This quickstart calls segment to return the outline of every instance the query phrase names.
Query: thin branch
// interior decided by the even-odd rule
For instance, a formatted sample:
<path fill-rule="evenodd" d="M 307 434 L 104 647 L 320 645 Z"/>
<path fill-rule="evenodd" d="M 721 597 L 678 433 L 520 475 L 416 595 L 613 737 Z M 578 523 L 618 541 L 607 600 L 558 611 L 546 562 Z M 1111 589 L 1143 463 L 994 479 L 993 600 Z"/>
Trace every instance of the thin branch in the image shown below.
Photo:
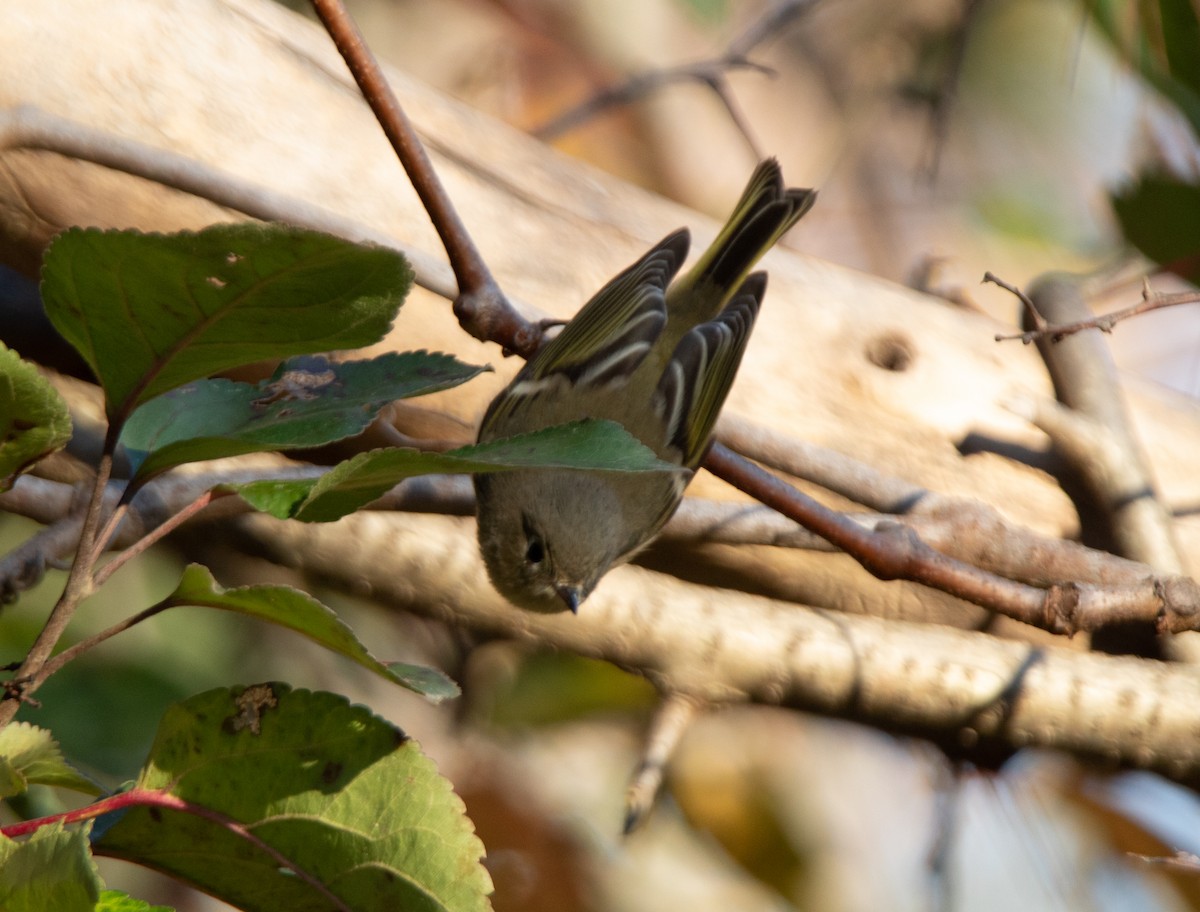
<path fill-rule="evenodd" d="M 772 430 L 725 411 L 718 420 L 716 439 L 730 449 L 758 462 L 816 484 L 853 502 L 883 513 L 901 514 L 910 512 L 921 502 L 931 496 L 928 489 L 883 473 L 873 467 L 826 448 Z"/>
<path fill-rule="evenodd" d="M 994 284 L 1017 297 L 1023 306 L 1023 313 L 1033 324 L 1033 329 L 1027 333 L 1013 334 L 995 334 L 994 341 L 1000 341 L 1016 338 L 1021 338 L 1024 344 L 1029 344 L 1045 332 L 1048 323 L 1038 310 L 1028 295 L 1017 286 L 1006 281 L 986 270 L 981 282 Z"/>
<path fill-rule="evenodd" d="M 974 501 L 921 491 L 920 495 L 899 500 L 920 510 L 895 519 L 881 514 L 834 514 L 872 538 L 882 525 L 901 523 L 933 549 L 977 569 L 1042 588 L 1065 581 L 1086 583 L 1080 614 L 1103 598 L 1094 588 L 1114 590 L 1106 611 L 1128 611 L 1132 603 L 1139 618 L 1153 620 L 1163 592 L 1173 593 L 1164 624 L 1182 629 L 1193 624 L 1186 608 L 1189 590 L 1172 576 L 1157 575 L 1150 567 L 1068 541 L 1042 536 L 1008 522 L 996 510 Z M 327 470 L 316 467 L 241 467 L 242 459 L 227 460 L 220 467 L 177 478 L 167 476 L 153 481 L 133 503 L 118 539 L 124 547 L 154 541 L 198 514 L 215 486 L 270 477 L 315 477 Z M 753 544 L 824 551 L 835 550 L 829 542 L 769 507 L 687 498 L 662 535 L 666 541 L 689 543 Z M 442 513 L 463 516 L 474 514 L 469 480 L 458 476 L 430 476 L 409 479 L 372 506 L 376 510 Z M 817 473 L 835 484 L 867 473 L 867 490 L 887 493 L 887 478 L 870 479 L 872 469 L 809 445 L 811 462 L 825 471 Z M 28 477 L 19 480 L 17 487 L 34 489 L 46 499 L 61 501 L 69 486 Z M 759 429 L 757 435 L 743 433 L 739 439 L 752 443 L 748 453 L 756 458 L 772 455 L 761 443 L 779 436 Z M 0 583 L 21 570 L 29 555 L 22 552 L 18 561 L 11 554 L 0 560 Z M 103 582 L 120 565 L 120 558 L 100 569 L 96 583 Z M 1104 620 L 1099 615 L 1093 623 L 1075 618 L 1073 629 L 1085 629 Z M 239 499 L 225 500 L 236 513 L 249 511 Z M 62 556 L 55 552 L 34 556 L 41 562 Z M 0 506 L 10 510 L 10 494 L 0 495 Z M 20 505 L 30 506 L 30 498 L 22 498 L 11 512 L 22 512 Z M 795 460 L 785 460 L 787 469 L 803 469 Z M 913 486 L 897 481 L 898 490 L 906 492 Z M 110 496 L 117 497 L 116 486 L 110 486 Z"/>
<path fill-rule="evenodd" d="M 922 540 L 942 553 L 1004 577 L 1042 587 L 1065 581 L 1085 582 L 1100 586 L 1133 585 L 1156 579 L 1156 569 L 1150 565 L 1014 525 L 992 507 L 978 500 L 940 494 L 882 473 L 843 454 L 784 435 L 735 416 L 723 415 L 718 423 L 718 439 L 734 451 L 765 466 L 824 487 L 849 500 L 892 515 L 918 533 Z M 1057 421 L 1054 431 L 1047 422 L 1043 429 L 1067 442 L 1073 440 L 1067 425 L 1078 429 L 1075 436 L 1097 425 L 1085 418 L 1072 418 L 1048 399 L 1009 399 L 1008 408 L 1035 423 Z M 1099 460 L 1095 470 L 1123 480 L 1120 488 L 1131 490 L 1127 470 L 1108 440 L 1089 436 Z M 730 519 L 732 541 L 743 533 L 746 543 L 789 544 L 781 521 L 762 521 L 761 541 L 751 542 L 752 531 L 740 532 L 736 518 Z M 875 527 L 870 515 L 847 515 L 865 529 Z M 1087 443 L 1075 443 L 1079 452 L 1087 452 Z M 770 535 L 779 536 L 779 541 L 765 540 Z"/>
<path fill-rule="evenodd" d="M 734 56 L 746 56 L 764 42 L 778 38 L 781 32 L 790 25 L 793 20 L 806 13 L 817 4 L 818 0 L 780 0 L 767 7 L 759 17 L 749 23 L 742 33 L 729 44 L 728 53 Z"/>
<path fill-rule="evenodd" d="M 168 519 L 150 530 L 136 542 L 124 549 L 108 563 L 97 570 L 94 576 L 94 584 L 97 588 L 103 585 L 110 576 L 135 557 L 139 555 L 217 500 L 229 495 L 233 492 L 215 492 L 210 489 L 201 494 L 192 501 L 170 515 Z M 99 550 L 96 556 L 98 560 L 104 544 L 103 540 L 96 545 Z"/>
<path fill-rule="evenodd" d="M 169 608 L 174 607 L 176 602 L 160 602 L 98 632 L 89 636 L 56 654 L 46 662 L 41 671 L 42 678 L 46 680 L 79 656 L 118 634 L 129 629 Z"/>
<path fill-rule="evenodd" d="M 103 508 L 106 486 L 112 470 L 112 450 L 116 440 L 109 439 L 99 462 L 91 496 L 82 524 L 76 555 L 63 590 L 41 631 L 13 677 L 5 684 L 3 697 L 0 697 L 0 727 L 4 727 L 12 720 L 19 708 L 20 702 L 35 692 L 44 679 L 43 668 L 69 624 L 78 606 L 92 591 L 91 573 L 94 564 L 87 559 L 95 542 Z"/>
<path fill-rule="evenodd" d="M 1103 315 L 1086 317 L 1068 322 L 1048 322 L 1037 310 L 1028 296 L 1012 285 L 987 272 L 982 281 L 993 283 L 1018 296 L 1034 323 L 1033 329 L 1015 333 L 1000 333 L 995 335 L 995 341 L 1018 340 L 1025 344 L 1048 338 L 1051 342 L 1058 343 L 1067 337 L 1089 329 L 1097 329 L 1110 334 L 1118 323 L 1144 313 L 1171 307 L 1200 302 L 1200 291 L 1193 291 L 1173 293 L 1159 293 L 1154 291 L 1144 278 L 1140 301 L 1122 309 Z"/>
<path fill-rule="evenodd" d="M 109 550 L 130 547 L 146 536 L 160 537 L 180 523 L 172 519 L 217 485 L 269 479 L 317 477 L 327 469 L 279 460 L 265 465 L 260 457 L 240 457 L 202 466 L 185 466 L 155 480 L 142 489 L 118 530 L 116 538 L 108 542 Z M 28 517 L 50 525 L 0 558 L 0 593 L 6 593 L 10 600 L 39 582 L 46 566 L 55 566 L 75 553 L 83 521 L 84 509 L 70 510 L 73 486 L 25 474 L 17 479 L 13 489 L 0 495 L 0 510 Z M 119 503 L 122 492 L 120 484 L 110 484 L 105 495 L 106 510 Z M 205 515 L 210 515 L 213 509 L 247 511 L 251 508 L 236 498 L 227 498 L 223 507 L 212 507 Z M 415 503 L 429 503 L 430 494 L 422 488 L 423 494 L 413 497 Z M 104 579 L 114 571 L 103 569 Z"/>
<path fill-rule="evenodd" d="M 87 558 L 94 568 L 115 537 L 122 522 L 129 511 L 128 494 L 128 485 L 124 485 L 117 503 L 98 533 Z M 94 575 L 93 580 L 93 586 L 99 586 Z"/>
<path fill-rule="evenodd" d="M 385 78 L 381 68 L 340 0 L 311 0 L 313 7 L 347 64 L 364 97 L 393 147 L 443 243 L 458 283 L 459 292 L 454 303 L 454 312 L 463 328 L 476 338 L 485 341 L 501 341 L 506 350 L 527 356 L 535 351 L 541 340 L 541 333 L 537 326 L 526 321 L 508 302 L 474 244 L 436 173 L 420 140 Z"/>
<path fill-rule="evenodd" d="M 879 523 L 873 531 L 865 530 L 836 511 L 830 510 L 718 443 L 713 445 L 703 464 L 712 473 L 810 529 L 853 556 L 866 570 L 883 581 L 902 579 L 917 582 L 1054 633 L 1069 634 L 1115 624 L 1136 621 L 1157 624 L 1160 630 L 1174 632 L 1196 628 L 1200 623 L 1200 585 L 1185 577 L 1171 577 L 1168 585 L 1153 581 L 1101 588 L 1069 582 L 1041 589 L 1006 579 L 934 551 L 905 526 L 896 522 Z"/>
<path fill-rule="evenodd" d="M 764 41 L 774 38 L 795 19 L 815 5 L 816 0 L 785 0 L 768 7 L 717 57 L 636 74 L 621 84 L 603 90 L 531 131 L 539 139 L 550 141 L 580 126 L 610 108 L 628 105 L 673 84 L 697 83 L 711 90 L 725 108 L 732 122 L 756 159 L 763 157 L 746 118 L 735 100 L 728 82 L 728 74 L 736 70 L 751 70 L 767 76 L 776 75 L 771 68 L 750 59 L 751 52 Z"/>

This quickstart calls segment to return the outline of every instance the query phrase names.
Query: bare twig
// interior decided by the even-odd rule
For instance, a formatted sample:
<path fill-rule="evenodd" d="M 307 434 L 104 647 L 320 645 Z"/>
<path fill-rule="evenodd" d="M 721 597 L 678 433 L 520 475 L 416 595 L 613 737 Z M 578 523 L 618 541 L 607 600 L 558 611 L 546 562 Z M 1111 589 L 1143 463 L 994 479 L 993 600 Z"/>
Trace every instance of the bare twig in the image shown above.
<path fill-rule="evenodd" d="M 757 159 L 761 154 L 744 117 L 729 91 L 727 74 L 733 70 L 746 69 L 773 76 L 771 68 L 753 62 L 743 55 L 727 52 L 716 58 L 638 74 L 619 85 L 598 92 L 583 102 L 531 131 L 534 136 L 545 141 L 550 141 L 581 126 L 610 108 L 626 106 L 673 84 L 688 83 L 700 83 L 715 93 Z"/>
<path fill-rule="evenodd" d="M 1033 342 L 1040 334 L 1044 333 L 1048 325 L 1046 320 L 1039 312 L 1030 297 L 1018 287 L 987 271 L 982 278 L 982 282 L 994 284 L 1017 297 L 1023 306 L 1023 315 L 1032 323 L 1034 328 L 1027 333 L 1017 334 L 998 334 L 994 337 L 996 342 L 1020 337 L 1025 345 Z"/>
<path fill-rule="evenodd" d="M 762 154 L 745 117 L 735 100 L 728 83 L 728 74 L 736 70 L 750 70 L 769 76 L 775 75 L 773 69 L 749 59 L 751 52 L 764 41 L 775 37 L 794 19 L 815 5 L 815 0 L 784 0 L 770 6 L 718 55 L 712 58 L 634 75 L 623 83 L 603 90 L 531 131 L 538 138 L 550 141 L 578 127 L 608 109 L 633 103 L 672 84 L 699 83 L 713 92 L 726 110 L 732 122 L 744 139 L 755 158 L 761 158 Z"/>
<path fill-rule="evenodd" d="M 1058 400 L 1090 420 L 1090 424 L 1069 421 L 1066 416 L 1042 407 L 1036 416 L 1087 480 L 1098 505 L 1108 519 L 1119 552 L 1165 573 L 1181 573 L 1183 565 L 1169 513 L 1159 498 L 1145 457 L 1134 433 L 1111 352 L 1101 337 L 1092 333 L 1072 337 L 1055 345 L 1046 334 L 1038 338 L 1038 348 L 1049 369 Z M 1029 296 L 1038 312 L 1056 326 L 1072 320 L 1079 322 L 1089 312 L 1075 277 L 1053 274 L 1038 280 Z"/>
<path fill-rule="evenodd" d="M 218 499 L 229 495 L 231 492 L 218 493 L 210 489 L 205 491 L 188 504 L 175 511 L 163 522 L 150 530 L 137 541 L 125 548 L 107 564 L 97 570 L 94 576 L 94 586 L 101 587 L 110 576 L 131 560 L 145 551 L 172 531 L 185 523 Z M 106 540 L 97 541 L 96 556 L 97 561 L 103 552 Z"/>
<path fill-rule="evenodd" d="M 1111 333 L 1116 324 L 1141 314 L 1165 308 L 1200 302 L 1200 291 L 1193 291 L 1173 293 L 1159 293 L 1154 291 L 1144 278 L 1140 301 L 1127 307 L 1104 315 L 1090 316 L 1063 322 L 1051 322 L 1039 313 L 1028 296 L 1012 285 L 987 272 L 983 281 L 993 283 L 1018 296 L 1033 321 L 1033 328 L 1019 333 L 1001 333 L 995 335 L 995 341 L 1019 340 L 1026 344 L 1048 338 L 1051 342 L 1058 343 L 1067 337 L 1089 329 L 1097 329 L 1105 333 Z"/>

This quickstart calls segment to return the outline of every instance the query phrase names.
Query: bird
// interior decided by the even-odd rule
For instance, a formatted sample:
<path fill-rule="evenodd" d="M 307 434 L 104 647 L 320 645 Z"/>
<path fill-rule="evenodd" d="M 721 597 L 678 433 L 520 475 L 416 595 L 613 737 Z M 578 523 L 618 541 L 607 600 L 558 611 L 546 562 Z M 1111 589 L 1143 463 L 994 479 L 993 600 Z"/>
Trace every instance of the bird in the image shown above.
<path fill-rule="evenodd" d="M 714 424 L 734 379 L 766 292 L 766 273 L 750 272 L 761 256 L 814 205 L 816 191 L 785 187 L 779 164 L 773 157 L 758 164 L 726 224 L 693 267 L 676 279 L 690 248 L 690 232 L 685 228 L 672 232 L 597 292 L 560 331 L 543 344 L 488 407 L 480 423 L 479 444 L 588 418 L 616 421 L 666 463 L 679 467 L 675 472 L 615 472 L 533 468 L 475 475 L 478 542 L 493 587 L 514 605 L 537 613 L 576 612 L 604 575 L 646 546 L 673 514 L 711 442 Z"/>

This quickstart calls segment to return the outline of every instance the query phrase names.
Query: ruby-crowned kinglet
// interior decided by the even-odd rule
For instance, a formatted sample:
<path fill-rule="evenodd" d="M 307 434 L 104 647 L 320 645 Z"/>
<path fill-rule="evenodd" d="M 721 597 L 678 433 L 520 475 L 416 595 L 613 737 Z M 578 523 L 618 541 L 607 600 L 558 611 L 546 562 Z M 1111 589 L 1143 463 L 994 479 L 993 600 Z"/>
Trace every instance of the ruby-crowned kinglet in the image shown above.
<path fill-rule="evenodd" d="M 664 460 L 681 466 L 679 472 L 624 473 L 571 470 L 522 470 L 475 476 L 479 542 L 490 578 L 498 591 L 519 607 L 541 612 L 575 611 L 605 573 L 646 545 L 675 511 L 710 442 L 713 426 L 735 375 L 765 291 L 766 273 L 747 274 L 756 262 L 812 205 L 817 194 L 809 189 L 785 189 L 778 164 L 773 158 L 759 164 L 734 212 L 712 245 L 686 275 L 669 284 L 688 254 L 688 229 L 675 231 L 600 290 L 554 338 L 546 342 L 490 404 L 478 433 L 480 443 L 590 417 L 616 421 Z"/>

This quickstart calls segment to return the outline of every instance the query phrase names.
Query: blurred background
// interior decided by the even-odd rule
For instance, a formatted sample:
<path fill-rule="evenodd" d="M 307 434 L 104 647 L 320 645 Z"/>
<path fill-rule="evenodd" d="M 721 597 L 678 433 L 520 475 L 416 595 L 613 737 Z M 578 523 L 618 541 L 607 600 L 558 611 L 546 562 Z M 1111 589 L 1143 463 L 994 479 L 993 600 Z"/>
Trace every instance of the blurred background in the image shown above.
<path fill-rule="evenodd" d="M 1200 265 L 1200 14 L 1192 0 L 1152 3 L 1059 0 L 831 0 L 789 3 L 741 0 L 348 0 L 349 8 L 380 57 L 468 104 L 620 177 L 723 218 L 759 156 L 776 155 L 790 184 L 820 188 L 818 208 L 783 242 L 808 253 L 945 297 L 1012 326 L 1018 319 L 1012 296 L 979 280 L 987 269 L 1020 287 L 1048 269 L 1092 274 L 1100 311 L 1133 304 L 1147 272 L 1161 291 L 1182 290 Z M 453 781 L 485 842 L 499 910 L 929 910 L 1170 910 L 1200 908 L 1200 877 L 1142 861 L 1130 853 L 1200 852 L 1200 805 L 1193 794 L 1149 775 L 1107 775 L 1052 755 L 1018 754 L 999 771 L 958 768 L 929 746 L 783 710 L 739 708 L 706 714 L 689 729 L 669 769 L 666 793 L 644 828 L 621 837 L 625 790 L 656 700 L 649 684 L 608 665 L 500 642 L 486 643 L 334 593 L 317 591 L 381 658 L 437 663 L 464 684 L 463 699 L 436 709 L 285 633 L 210 611 L 178 609 L 119 638 L 58 675 L 42 690 L 42 723 L 61 737 L 67 755 L 98 758 L 93 773 L 111 785 L 136 774 L 165 705 L 206 688 L 273 678 L 348 694 L 414 735 Z M 1128 370 L 1194 395 L 1200 391 L 1200 326 L 1190 306 L 1123 323 L 1111 339 L 1119 362 Z M 81 639 L 173 586 L 181 560 L 166 550 L 127 569 L 71 634 Z M 295 582 L 284 569 L 231 556 L 199 531 L 183 545 L 212 564 L 223 582 Z M 104 862 L 105 878 L 139 896 L 187 911 L 226 908 L 130 868 Z M 53 577 L 0 618 L 0 642 L 26 642 L 62 581 Z M 0 551 L 22 541 L 35 527 L 5 516 Z M 84 707 L 64 698 L 83 687 L 97 702 Z"/>
<path fill-rule="evenodd" d="M 806 252 L 904 284 L 928 288 L 1012 323 L 1017 309 L 1010 294 L 979 284 L 985 270 L 1021 286 L 1049 268 L 1096 274 L 1106 305 L 1122 306 L 1138 299 L 1140 276 L 1131 276 L 1127 236 L 1162 263 L 1182 259 L 1200 231 L 1200 154 L 1197 143 L 1200 37 L 1191 0 L 1158 4 L 1111 0 L 929 0 L 893 4 L 875 0 L 589 0 L 351 0 L 348 6 L 382 58 L 448 93 L 609 172 L 723 219 L 758 157 L 776 155 L 790 184 L 820 187 L 820 205 L 784 241 Z M 1132 322 L 1113 339 L 1122 366 L 1193 393 L 1200 391 L 1200 366 L 1194 356 L 1200 336 L 1191 308 Z M 597 104 L 623 88 L 622 104 Z M 1111 200 L 1122 198 L 1121 221 Z"/>

